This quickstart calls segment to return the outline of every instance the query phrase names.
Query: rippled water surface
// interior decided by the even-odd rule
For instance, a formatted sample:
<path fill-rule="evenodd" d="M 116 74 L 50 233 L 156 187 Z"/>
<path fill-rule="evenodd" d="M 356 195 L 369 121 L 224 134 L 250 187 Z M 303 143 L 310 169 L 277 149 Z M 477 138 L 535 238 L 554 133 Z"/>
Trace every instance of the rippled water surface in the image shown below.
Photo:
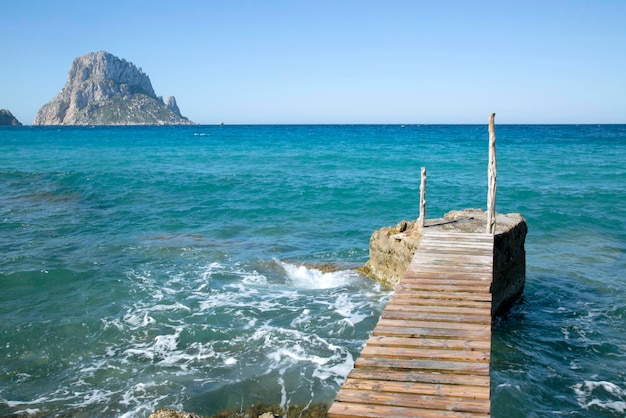
<path fill-rule="evenodd" d="M 367 261 L 369 236 L 375 229 L 418 216 L 420 166 L 428 167 L 428 217 L 439 217 L 449 210 L 486 206 L 487 126 L 229 126 L 0 129 L 0 415 L 146 417 L 155 408 L 172 407 L 208 414 L 261 402 L 288 405 L 331 402 L 392 293 L 351 269 Z M 626 414 L 626 204 L 626 126 L 502 126 L 495 127 L 498 138 L 498 212 L 520 212 L 528 220 L 526 289 L 523 299 L 509 315 L 495 322 L 492 352 L 492 416 L 497 417 L 591 416 L 620 418 Z"/>

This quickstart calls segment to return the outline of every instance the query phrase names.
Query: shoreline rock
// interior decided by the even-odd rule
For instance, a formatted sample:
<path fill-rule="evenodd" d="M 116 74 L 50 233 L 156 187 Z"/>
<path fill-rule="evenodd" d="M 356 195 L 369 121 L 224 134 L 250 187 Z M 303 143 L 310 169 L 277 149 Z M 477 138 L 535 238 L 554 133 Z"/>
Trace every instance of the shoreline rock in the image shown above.
<path fill-rule="evenodd" d="M 201 416 L 196 414 L 192 413 L 165 408 L 166 409 L 160 409 L 152 413 L 148 418 L 202 418 Z"/>
<path fill-rule="evenodd" d="M 149 418 L 226 418 L 272 418 L 285 416 L 289 418 L 293 417 L 304 418 L 323 418 L 327 416 L 329 405 L 325 403 L 294 405 L 283 408 L 279 405 L 270 405 L 261 403 L 251 405 L 245 409 L 239 408 L 229 410 L 225 410 L 212 415 L 204 416 L 193 413 L 175 410 L 168 408 L 160 409 L 152 413 Z"/>

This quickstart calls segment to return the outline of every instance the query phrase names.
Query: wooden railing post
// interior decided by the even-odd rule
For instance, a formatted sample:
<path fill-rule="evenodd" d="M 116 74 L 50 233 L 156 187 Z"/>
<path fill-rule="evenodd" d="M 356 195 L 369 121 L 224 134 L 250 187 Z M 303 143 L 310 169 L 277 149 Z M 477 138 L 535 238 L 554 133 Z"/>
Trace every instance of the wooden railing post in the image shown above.
<path fill-rule="evenodd" d="M 426 210 L 425 189 L 426 185 L 426 167 L 421 167 L 421 172 L 420 195 L 420 215 L 418 219 L 418 224 L 419 228 L 424 228 L 425 224 Z"/>
<path fill-rule="evenodd" d="M 488 130 L 489 134 L 489 148 L 488 183 L 487 214 L 487 218 L 486 233 L 495 234 L 496 218 L 495 212 L 496 198 L 496 191 L 497 187 L 496 182 L 496 150 L 495 146 L 496 140 L 494 121 L 495 113 L 492 113 L 489 118 L 489 126 Z"/>

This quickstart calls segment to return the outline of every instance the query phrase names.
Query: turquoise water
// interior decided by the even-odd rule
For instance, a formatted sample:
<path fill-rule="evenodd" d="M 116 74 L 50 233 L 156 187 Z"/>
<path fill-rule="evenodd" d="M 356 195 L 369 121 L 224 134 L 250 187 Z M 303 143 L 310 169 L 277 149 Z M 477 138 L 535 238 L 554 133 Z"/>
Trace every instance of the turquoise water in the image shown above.
<path fill-rule="evenodd" d="M 350 269 L 367 261 L 369 236 L 375 229 L 418 216 L 420 166 L 428 167 L 428 217 L 439 217 L 449 210 L 486 206 L 487 126 L 224 126 L 0 129 L 0 415 L 146 417 L 155 408 L 172 407 L 208 414 L 261 402 L 289 405 L 331 401 L 392 293 Z M 526 289 L 523 299 L 509 315 L 495 322 L 492 355 L 492 409 L 494 417 L 620 417 L 626 415 L 626 204 L 626 125 L 503 126 L 498 126 L 498 212 L 520 212 L 528 220 Z M 318 267 L 329 263 L 340 270 L 323 274 Z"/>

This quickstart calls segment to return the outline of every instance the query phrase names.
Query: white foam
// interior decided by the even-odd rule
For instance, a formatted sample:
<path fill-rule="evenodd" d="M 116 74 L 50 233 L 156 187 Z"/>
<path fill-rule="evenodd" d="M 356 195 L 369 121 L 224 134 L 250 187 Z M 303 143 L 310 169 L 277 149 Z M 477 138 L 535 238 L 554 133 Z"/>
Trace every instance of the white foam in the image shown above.
<path fill-rule="evenodd" d="M 107 404 L 115 392 L 108 390 L 97 389 L 93 389 L 86 392 L 75 392 L 74 395 L 77 396 L 82 397 L 82 401 L 75 403 L 71 404 L 72 406 L 83 407 L 96 404 Z"/>
<path fill-rule="evenodd" d="M 148 315 L 148 312 L 144 312 L 143 315 L 140 313 L 127 313 L 123 318 L 126 323 L 130 325 L 131 329 L 135 329 L 148 326 L 156 322 L 153 318 Z"/>
<path fill-rule="evenodd" d="M 260 285 L 265 284 L 267 283 L 267 279 L 265 276 L 261 274 L 256 271 L 251 271 L 253 272 L 247 272 L 242 274 L 242 282 L 247 284 Z"/>
<path fill-rule="evenodd" d="M 342 316 L 350 320 L 350 323 L 354 325 L 359 323 L 372 315 L 371 310 L 366 313 L 359 313 L 361 306 L 356 304 L 349 294 L 345 293 L 338 295 L 335 301 L 332 306 L 337 313 Z"/>
<path fill-rule="evenodd" d="M 281 389 L 281 395 L 280 408 L 284 411 L 287 407 L 287 402 L 288 402 L 285 382 L 283 377 L 285 372 L 286 372 L 286 368 L 284 368 L 280 370 L 278 379 L 277 383 L 278 383 Z"/>
<path fill-rule="evenodd" d="M 216 271 L 221 270 L 225 267 L 221 264 L 217 262 L 213 262 L 207 266 L 203 267 L 203 271 L 201 275 L 201 280 L 204 282 L 208 283 L 211 277 Z"/>
<path fill-rule="evenodd" d="M 31 401 L 13 401 L 5 400 L 4 403 L 5 403 L 11 408 L 13 408 L 17 406 L 32 405 L 43 403 L 49 401 L 49 399 L 45 397 L 40 397 Z M 65 400 L 67 399 L 62 399 Z"/>
<path fill-rule="evenodd" d="M 176 362 L 175 358 L 172 358 L 172 354 L 176 352 L 178 338 L 183 328 L 177 328 L 174 334 L 166 335 L 157 335 L 151 343 L 138 344 L 134 348 L 130 348 L 124 351 L 124 353 L 133 356 L 141 356 L 150 360 L 154 360 L 160 358 L 162 363 L 163 362 L 167 364 Z"/>
<path fill-rule="evenodd" d="M 179 302 L 177 302 L 173 304 L 162 304 L 154 305 L 153 307 L 149 308 L 149 311 L 177 311 L 179 310 L 190 311 L 192 310 L 188 307 Z"/>
<path fill-rule="evenodd" d="M 153 382 L 148 384 L 140 383 L 136 384 L 125 391 L 122 395 L 122 400 L 120 400 L 120 404 L 128 407 L 134 408 L 118 416 L 121 418 L 133 418 L 139 416 L 146 416 L 155 410 L 160 401 L 168 397 L 164 395 L 153 397 L 150 396 L 150 389 L 155 386 Z M 181 405 L 178 409 L 182 409 Z M 167 381 L 162 383 L 168 383 Z"/>
<path fill-rule="evenodd" d="M 160 399 L 167 399 L 167 404 L 172 405 L 172 392 L 177 393 L 176 387 L 163 395 L 162 388 L 168 376 L 175 376 L 174 381 L 204 377 L 201 381 L 223 384 L 225 378 L 246 379 L 248 375 L 266 375 L 281 387 L 281 403 L 287 405 L 293 396 L 301 397 L 300 392 L 309 390 L 312 394 L 321 387 L 336 389 L 342 384 L 354 364 L 353 356 L 340 341 L 355 330 L 355 325 L 372 315 L 373 307 L 380 303 L 380 298 L 372 299 L 371 288 L 354 293 L 340 287 L 354 284 L 361 280 L 357 273 L 350 270 L 326 273 L 314 268 L 276 261 L 269 266 L 264 265 L 257 270 L 237 264 L 195 265 L 195 271 L 159 275 L 140 270 L 129 275 L 133 288 L 140 297 L 122 307 L 121 315 L 102 319 L 102 329 L 115 336 L 118 329 L 124 337 L 104 346 L 100 356 L 93 357 L 76 370 L 79 392 L 68 393 L 70 402 L 93 409 L 108 406 L 103 412 L 125 417 L 144 416 L 157 407 Z M 152 389 L 144 379 L 153 375 L 155 369 L 159 375 L 159 384 Z M 48 400 L 40 404 L 24 405 L 18 407 L 47 409 Z M 223 315 L 228 317 L 228 331 L 221 321 Z M 301 369 L 303 377 L 297 382 L 294 377 Z M 93 385 L 95 379 L 106 383 Z M 321 292 L 308 290 L 337 289 Z M 133 375 L 128 381 L 125 371 Z"/>
<path fill-rule="evenodd" d="M 35 416 L 40 414 L 41 410 L 36 408 L 26 408 L 28 409 L 20 410 L 16 411 L 15 414 L 17 416 L 21 416 L 25 414 Z"/>
<path fill-rule="evenodd" d="M 584 381 L 583 383 L 577 384 L 572 387 L 577 397 L 578 404 L 585 409 L 592 407 L 616 411 L 620 413 L 626 412 L 626 390 L 611 382 L 605 381 Z M 615 398 L 613 399 L 606 399 L 608 398 Z"/>
<path fill-rule="evenodd" d="M 306 333 L 291 329 L 273 328 L 269 326 L 263 326 L 255 332 L 253 339 L 264 341 L 264 348 L 270 349 L 265 356 L 271 361 L 270 370 L 286 370 L 291 367 L 302 367 L 307 363 L 313 366 L 312 378 L 324 384 L 335 384 L 337 388 L 342 384 L 354 364 L 353 357 L 346 348 L 335 345 L 316 335 Z"/>
<path fill-rule="evenodd" d="M 105 330 L 112 326 L 114 326 L 119 331 L 123 331 L 124 327 L 122 323 L 117 319 L 108 320 L 103 318 L 102 317 L 101 321 L 103 325 L 103 329 Z"/>
<path fill-rule="evenodd" d="M 319 379 L 323 381 L 334 380 L 338 387 L 341 386 L 352 369 L 354 365 L 354 360 L 351 354 L 346 351 L 344 361 L 335 364 L 325 368 L 318 368 L 313 372 L 313 377 Z"/>
<path fill-rule="evenodd" d="M 329 289 L 343 286 L 350 283 L 357 275 L 352 270 L 344 270 L 333 272 L 323 272 L 314 268 L 309 268 L 303 265 L 298 266 L 293 264 L 277 260 L 277 262 L 284 270 L 287 277 L 293 285 L 299 288 L 310 289 Z"/>
<path fill-rule="evenodd" d="M 300 314 L 299 316 L 295 318 L 291 321 L 290 326 L 293 328 L 298 328 L 304 325 L 305 325 L 309 324 L 312 318 L 311 316 L 310 309 L 304 309 Z"/>

